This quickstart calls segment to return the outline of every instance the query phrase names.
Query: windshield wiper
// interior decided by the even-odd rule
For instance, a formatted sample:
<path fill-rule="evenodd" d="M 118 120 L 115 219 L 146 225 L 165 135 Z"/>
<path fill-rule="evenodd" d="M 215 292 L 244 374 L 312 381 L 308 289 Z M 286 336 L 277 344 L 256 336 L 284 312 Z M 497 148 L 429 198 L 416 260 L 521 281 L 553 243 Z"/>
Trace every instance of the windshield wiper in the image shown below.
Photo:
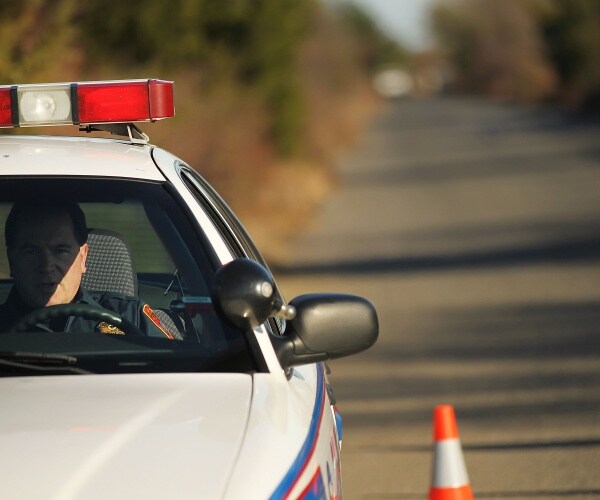
<path fill-rule="evenodd" d="M 0 368 L 14 369 L 38 372 L 52 372 L 63 371 L 82 374 L 90 374 L 90 371 L 74 366 L 77 362 L 77 358 L 73 356 L 57 354 L 30 352 L 0 352 Z"/>

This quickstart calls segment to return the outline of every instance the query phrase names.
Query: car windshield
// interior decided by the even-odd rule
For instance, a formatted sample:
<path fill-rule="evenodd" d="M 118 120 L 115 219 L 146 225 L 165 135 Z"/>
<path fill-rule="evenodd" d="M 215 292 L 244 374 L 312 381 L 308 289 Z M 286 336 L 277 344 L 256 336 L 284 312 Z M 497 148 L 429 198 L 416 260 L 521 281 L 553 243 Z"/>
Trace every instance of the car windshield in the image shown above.
<path fill-rule="evenodd" d="M 257 363 L 251 354 L 252 335 L 225 323 L 211 303 L 210 284 L 218 262 L 208 241 L 194 222 L 173 188 L 163 183 L 149 181 L 51 178 L 9 178 L 0 182 L 0 220 L 3 230 L 10 219 L 6 234 L 7 244 L 0 253 L 0 374 L 155 372 L 160 371 L 255 371 Z M 88 232 L 87 243 L 76 244 L 77 253 L 64 265 L 57 263 L 69 251 L 68 244 L 61 240 L 62 228 L 51 227 L 61 216 L 65 199 L 83 211 Z M 47 308 L 63 289 L 69 291 L 69 285 L 76 295 L 56 302 L 70 305 Z M 68 225 L 68 239 L 75 231 L 73 218 Z M 111 311 L 112 316 L 103 316 L 98 311 Z M 124 323 L 114 321 L 114 314 Z M 80 250 L 88 246 L 84 256 Z M 40 217 L 33 211 L 42 210 Z"/>

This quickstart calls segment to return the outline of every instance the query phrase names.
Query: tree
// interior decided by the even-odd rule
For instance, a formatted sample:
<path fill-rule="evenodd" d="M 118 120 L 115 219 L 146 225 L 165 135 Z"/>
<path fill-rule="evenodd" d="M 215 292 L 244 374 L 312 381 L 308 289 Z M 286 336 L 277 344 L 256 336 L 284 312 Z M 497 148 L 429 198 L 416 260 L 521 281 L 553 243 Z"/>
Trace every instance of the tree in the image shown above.
<path fill-rule="evenodd" d="M 545 55 L 543 40 L 533 17 L 528 9 L 527 3 L 514 0 L 506 0 L 499 2 L 492 0 L 461 0 L 439 4 L 433 11 L 432 25 L 442 47 L 446 51 L 458 76 L 458 84 L 461 89 L 487 94 L 494 97 L 514 99 L 527 102 L 539 100 L 551 94 L 554 88 L 555 79 L 554 70 Z"/>
<path fill-rule="evenodd" d="M 600 104 L 600 3 L 596 0 L 553 0 L 547 4 L 547 8 L 539 12 L 539 19 L 544 37 L 548 48 L 548 53 L 560 80 L 560 92 L 563 102 L 572 107 L 594 107 L 598 111 Z"/>
<path fill-rule="evenodd" d="M 71 73 L 78 60 L 78 53 L 70 50 L 76 31 L 70 23 L 76 6 L 76 0 L 57 0 L 50 5 L 46 0 L 31 0 L 27 2 L 16 0 L 6 0 L 0 3 L 0 25 L 0 81 L 9 82 L 25 82 L 30 83 L 45 82 L 55 74 Z"/>

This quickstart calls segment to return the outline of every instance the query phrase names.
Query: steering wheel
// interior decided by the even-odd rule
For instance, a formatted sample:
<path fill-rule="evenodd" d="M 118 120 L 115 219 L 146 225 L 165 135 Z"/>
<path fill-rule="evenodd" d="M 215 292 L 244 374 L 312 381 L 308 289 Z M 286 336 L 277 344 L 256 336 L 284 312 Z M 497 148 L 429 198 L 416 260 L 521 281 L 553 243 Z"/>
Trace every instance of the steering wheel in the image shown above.
<path fill-rule="evenodd" d="M 15 332 L 22 332 L 27 331 L 38 323 L 44 323 L 60 317 L 73 316 L 79 317 L 87 319 L 103 321 L 117 327 L 127 334 L 144 336 L 144 334 L 139 328 L 129 321 L 123 318 L 118 314 L 106 309 L 86 304 L 59 304 L 38 309 L 33 311 L 22 317 L 12 329 Z"/>

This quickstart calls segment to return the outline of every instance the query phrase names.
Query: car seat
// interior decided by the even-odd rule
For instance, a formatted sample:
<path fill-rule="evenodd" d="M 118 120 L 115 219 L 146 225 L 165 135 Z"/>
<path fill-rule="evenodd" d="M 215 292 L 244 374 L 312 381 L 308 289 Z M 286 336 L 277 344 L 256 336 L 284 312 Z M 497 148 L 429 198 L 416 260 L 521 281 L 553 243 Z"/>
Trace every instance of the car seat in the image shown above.
<path fill-rule="evenodd" d="M 82 288 L 86 291 L 107 291 L 136 297 L 138 293 L 138 286 L 132 251 L 129 245 L 121 234 L 113 231 L 93 229 L 89 231 L 88 236 L 89 251 L 86 261 L 86 270 L 82 279 Z"/>
<path fill-rule="evenodd" d="M 103 229 L 91 229 L 88 234 L 88 241 L 89 249 L 86 261 L 86 271 L 83 276 L 81 285 L 83 290 L 87 292 L 109 292 L 122 294 L 134 297 L 138 296 L 138 283 L 132 250 L 124 237 L 117 232 Z M 182 340 L 183 336 L 175 321 L 168 312 L 160 309 L 153 310 L 165 329 L 177 339 Z"/>

